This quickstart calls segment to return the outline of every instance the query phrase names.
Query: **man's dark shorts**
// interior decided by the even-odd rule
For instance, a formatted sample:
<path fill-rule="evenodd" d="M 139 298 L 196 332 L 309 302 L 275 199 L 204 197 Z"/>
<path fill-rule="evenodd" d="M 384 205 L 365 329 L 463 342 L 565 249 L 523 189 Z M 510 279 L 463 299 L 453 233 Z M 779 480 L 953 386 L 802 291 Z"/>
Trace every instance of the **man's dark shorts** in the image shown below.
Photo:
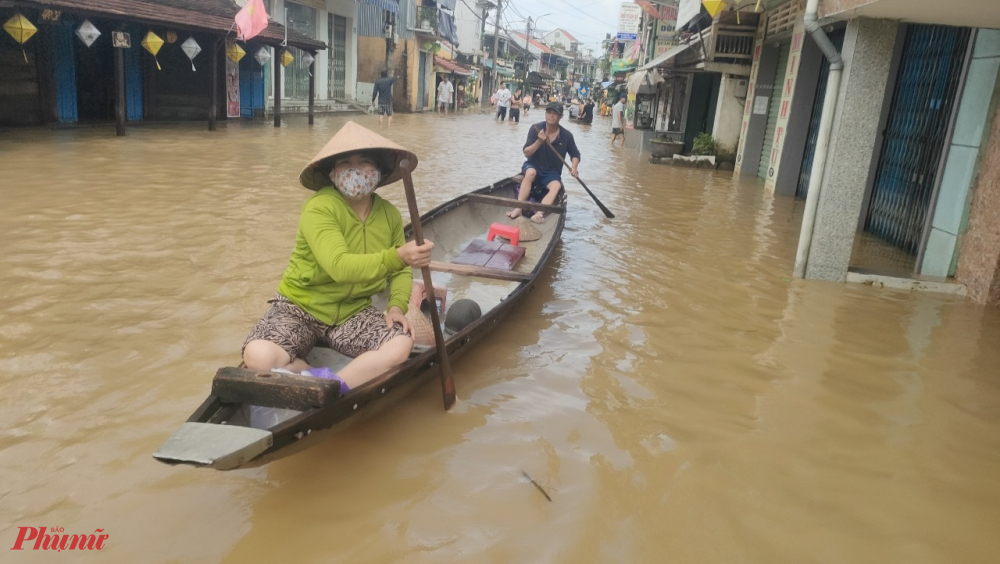
<path fill-rule="evenodd" d="M 553 181 L 558 181 L 561 188 L 563 184 L 561 177 L 561 170 L 556 171 L 544 170 L 539 169 L 530 163 L 526 162 L 522 167 L 522 174 L 525 174 L 529 168 L 536 169 L 536 178 L 533 187 L 538 187 L 547 190 L 548 185 Z M 534 194 L 535 190 L 532 191 Z"/>
<path fill-rule="evenodd" d="M 617 127 L 612 130 L 613 135 L 623 135 L 623 131 L 622 128 L 617 128 Z"/>
<path fill-rule="evenodd" d="M 379 104 L 379 109 L 380 115 L 393 116 L 393 105 L 392 100 L 384 104 Z"/>

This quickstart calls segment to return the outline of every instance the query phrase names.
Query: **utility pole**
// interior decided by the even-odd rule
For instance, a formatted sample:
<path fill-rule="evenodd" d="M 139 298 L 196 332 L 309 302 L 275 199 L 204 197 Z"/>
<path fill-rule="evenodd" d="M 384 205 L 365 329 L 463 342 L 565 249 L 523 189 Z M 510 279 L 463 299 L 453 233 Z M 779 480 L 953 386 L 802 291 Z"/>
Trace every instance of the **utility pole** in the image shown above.
<path fill-rule="evenodd" d="M 529 71 L 531 57 L 530 46 L 530 38 L 532 21 L 530 15 L 527 19 L 525 47 L 526 54 L 525 57 L 523 85 L 522 88 L 526 94 L 528 82 L 527 80 Z"/>
<path fill-rule="evenodd" d="M 497 11 L 495 25 L 494 42 L 492 56 L 492 63 L 493 69 L 492 78 L 491 91 L 495 91 L 498 84 L 498 55 L 499 41 L 500 23 L 503 0 L 497 0 Z"/>
<path fill-rule="evenodd" d="M 385 37 L 385 61 L 384 66 L 387 71 L 392 68 L 392 62 L 395 45 L 393 40 L 394 24 L 394 17 L 391 12 L 386 12 L 386 17 L 384 20 L 383 30 Z M 395 72 L 390 72 L 390 76 L 394 76 Z"/>
<path fill-rule="evenodd" d="M 481 20 L 482 24 L 481 29 L 479 50 L 482 57 L 485 53 L 485 33 L 488 16 L 488 4 L 483 4 L 481 11 Z M 486 103 L 485 88 L 485 75 L 479 78 L 481 85 L 479 89 L 480 101 L 481 106 L 485 107 Z M 481 4 L 476 3 L 477 9 Z"/>

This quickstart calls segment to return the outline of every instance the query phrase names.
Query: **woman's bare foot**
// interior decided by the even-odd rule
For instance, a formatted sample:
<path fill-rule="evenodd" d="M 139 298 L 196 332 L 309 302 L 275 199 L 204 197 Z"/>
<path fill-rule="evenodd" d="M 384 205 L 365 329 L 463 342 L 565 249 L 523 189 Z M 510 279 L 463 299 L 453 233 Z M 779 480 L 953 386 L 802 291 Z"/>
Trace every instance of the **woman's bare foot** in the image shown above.
<path fill-rule="evenodd" d="M 539 211 L 530 217 L 531 221 L 536 222 L 534 223 L 540 224 L 544 223 L 545 219 L 545 217 L 544 212 Z"/>
<path fill-rule="evenodd" d="M 520 208 L 516 208 L 506 213 L 507 217 L 511 219 L 515 219 L 521 216 L 522 214 L 522 209 Z"/>

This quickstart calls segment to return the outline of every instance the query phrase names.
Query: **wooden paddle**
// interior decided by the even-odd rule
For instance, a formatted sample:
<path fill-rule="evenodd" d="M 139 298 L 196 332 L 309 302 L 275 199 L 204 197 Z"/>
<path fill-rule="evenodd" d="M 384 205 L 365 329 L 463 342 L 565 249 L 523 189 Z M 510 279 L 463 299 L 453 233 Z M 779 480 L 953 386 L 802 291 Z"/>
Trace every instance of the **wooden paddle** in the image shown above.
<path fill-rule="evenodd" d="M 447 411 L 453 406 L 456 400 L 455 387 L 438 312 L 434 298 L 434 288 L 430 270 L 427 266 L 421 269 L 426 294 L 429 296 L 431 318 L 439 364 L 444 407 Z M 399 165 L 402 172 L 402 176 L 415 242 L 419 245 L 423 245 L 424 241 L 420 216 L 417 206 L 411 173 L 410 163 L 404 159 Z"/>
<path fill-rule="evenodd" d="M 573 176 L 581 185 L 605 215 L 607 218 L 612 219 L 616 217 L 596 196 L 578 176 Z M 550 140 L 546 138 L 545 142 L 552 151 L 568 169 L 572 170 L 572 166 L 562 157 L 552 144 Z M 533 126 L 532 130 L 537 136 L 538 129 Z"/>

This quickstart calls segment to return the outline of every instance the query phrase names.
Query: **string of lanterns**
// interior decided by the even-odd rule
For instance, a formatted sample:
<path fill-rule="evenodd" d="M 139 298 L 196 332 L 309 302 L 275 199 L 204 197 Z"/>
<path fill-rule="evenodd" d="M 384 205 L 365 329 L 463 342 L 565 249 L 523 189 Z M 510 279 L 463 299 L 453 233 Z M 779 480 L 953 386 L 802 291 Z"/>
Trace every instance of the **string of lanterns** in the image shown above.
<path fill-rule="evenodd" d="M 4 29 L 22 48 L 22 53 L 27 64 L 29 60 L 23 46 L 38 31 L 36 26 L 22 14 L 18 12 L 3 24 Z M 85 19 L 75 30 L 76 37 L 89 49 L 98 39 L 103 34 L 89 19 Z M 142 47 L 152 55 L 158 69 L 163 70 L 156 56 L 166 41 L 152 31 L 148 31 L 141 42 Z M 194 60 L 202 50 L 192 35 L 180 45 L 181 49 L 191 61 L 192 71 L 196 71 Z M 226 50 L 227 57 L 237 64 L 246 54 L 245 50 L 234 42 Z M 267 47 L 262 47 L 255 53 L 254 58 L 262 67 L 273 58 Z M 284 68 L 296 60 L 288 49 L 282 49 L 279 61 Z M 302 62 L 308 67 L 315 59 L 308 51 L 302 55 Z M 176 32 L 167 32 L 168 43 L 173 43 L 177 41 Z"/>

